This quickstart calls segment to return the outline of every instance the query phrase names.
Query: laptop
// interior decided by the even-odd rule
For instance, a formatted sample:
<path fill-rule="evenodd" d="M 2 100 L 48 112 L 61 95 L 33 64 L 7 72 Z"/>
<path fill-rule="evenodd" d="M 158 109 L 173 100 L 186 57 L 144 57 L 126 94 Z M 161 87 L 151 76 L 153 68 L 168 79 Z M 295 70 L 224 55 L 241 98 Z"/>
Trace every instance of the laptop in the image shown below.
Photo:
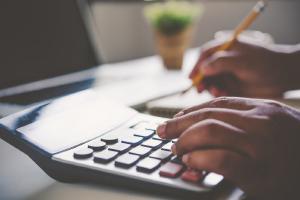
<path fill-rule="evenodd" d="M 96 88 L 101 93 L 116 99 L 122 99 L 123 104 L 139 109 L 143 109 L 148 101 L 180 92 L 189 85 L 189 81 L 179 73 L 165 73 L 161 65 L 160 60 L 156 58 L 142 59 L 138 59 L 133 61 L 110 64 L 101 64 L 101 53 L 95 44 L 97 37 L 92 14 L 91 13 L 91 8 L 93 1 L 80 0 L 74 1 L 72 5 L 67 3 L 61 3 L 60 6 L 68 11 L 68 19 L 64 13 L 57 14 L 57 4 L 49 2 L 46 11 L 44 5 L 37 3 L 41 10 L 33 8 L 31 5 L 24 4 L 20 12 L 23 16 L 20 20 L 18 15 L 13 15 L 9 8 L 14 9 L 14 3 L 8 3 L 7 12 L 4 12 L 4 16 L 12 19 L 6 24 L 4 24 L 3 29 L 8 29 L 11 23 L 23 22 L 27 21 L 29 25 L 24 29 L 21 27 L 20 31 L 24 32 L 24 38 L 21 38 L 21 45 L 26 45 L 27 50 L 10 54 L 10 49 L 16 49 L 20 48 L 20 42 L 8 41 L 1 45 L 0 51 L 5 59 L 1 59 L 0 78 L 0 102 L 5 103 L 16 104 L 25 106 L 55 98 L 90 88 Z M 67 27 L 62 24 L 67 24 L 77 19 L 78 22 Z M 40 45 L 30 42 L 36 40 L 42 41 Z M 60 51 L 64 51 L 64 59 L 60 60 L 61 55 Z M 43 28 L 50 29 L 46 33 Z M 50 45 L 49 40 L 51 43 L 51 48 L 45 45 Z M 66 37 L 69 35 L 76 38 Z M 60 23 L 56 23 L 62 18 Z M 40 17 L 31 17 L 37 15 Z M 45 26 L 46 19 L 48 22 Z M 55 35 L 54 39 L 51 35 Z M 0 33 L 1 38 L 3 33 Z"/>
<path fill-rule="evenodd" d="M 1 9 L 1 22 L 2 30 L 0 34 L 1 41 L 0 52 L 1 56 L 0 63 L 0 102 L 14 103 L 26 105 L 54 97 L 82 90 L 90 87 L 94 79 L 93 70 L 95 66 L 102 63 L 95 53 L 84 22 L 79 11 L 76 1 L 61 2 L 55 1 L 41 2 L 33 0 L 25 2 L 6 1 Z"/>

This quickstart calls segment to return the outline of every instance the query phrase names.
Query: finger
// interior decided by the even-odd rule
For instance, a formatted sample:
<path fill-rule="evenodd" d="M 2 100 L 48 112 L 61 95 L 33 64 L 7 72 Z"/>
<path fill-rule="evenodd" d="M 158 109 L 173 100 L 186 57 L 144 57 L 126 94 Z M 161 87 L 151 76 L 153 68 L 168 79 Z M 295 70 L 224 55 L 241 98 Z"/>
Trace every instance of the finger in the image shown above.
<path fill-rule="evenodd" d="M 179 116 L 181 116 L 200 109 L 207 108 L 224 108 L 240 110 L 248 110 L 253 109 L 256 105 L 252 100 L 247 98 L 233 97 L 218 97 L 220 98 L 215 98 L 215 99 L 205 103 L 195 106 L 180 111 L 180 115 L 176 115 Z"/>
<path fill-rule="evenodd" d="M 204 83 L 200 83 L 197 87 L 197 91 L 200 93 L 204 91 L 206 86 L 205 85 Z"/>
<path fill-rule="evenodd" d="M 223 52 L 218 52 L 214 54 L 210 57 L 203 61 L 201 71 L 202 72 L 204 76 L 213 76 L 218 75 L 224 73 L 235 73 L 235 71 L 239 69 L 238 67 L 242 62 L 241 57 L 239 53 L 233 51 L 229 52 L 221 51 Z"/>
<path fill-rule="evenodd" d="M 244 114 L 244 112 L 242 111 L 228 109 L 220 108 L 204 108 L 199 110 L 198 110 L 187 114 L 180 117 L 177 117 L 169 120 L 165 122 L 166 126 L 164 132 L 158 131 L 159 136 L 164 137 L 162 138 L 170 139 L 179 137 L 184 131 L 194 124 L 195 124 L 201 121 L 209 119 L 213 119 L 222 121 L 227 122 L 235 126 L 244 128 L 244 127 L 248 125 L 247 118 Z"/>
<path fill-rule="evenodd" d="M 226 73 L 223 74 L 218 76 L 214 76 L 206 78 L 205 80 L 208 90 L 212 95 L 216 97 L 225 96 L 240 96 L 242 90 L 241 85 L 237 79 L 236 77 L 235 77 L 231 74 L 224 74 Z"/>
<path fill-rule="evenodd" d="M 220 90 L 219 96 L 217 97 L 220 97 L 229 96 L 229 92 L 228 92 L 224 90 Z"/>
<path fill-rule="evenodd" d="M 202 46 L 201 51 L 201 55 L 195 66 L 189 76 L 191 79 L 198 73 L 206 59 L 207 59 L 213 55 L 215 52 L 216 54 L 218 50 L 224 43 L 228 42 L 224 40 L 213 40 L 209 42 Z M 236 40 L 233 44 L 230 50 L 236 50 L 234 51 L 239 52 L 243 51 L 245 45 L 246 44 L 238 40 Z"/>
<path fill-rule="evenodd" d="M 202 92 L 206 89 L 207 90 L 214 96 L 225 96 L 222 94 L 226 94 L 224 92 L 223 84 L 224 85 L 220 80 L 221 77 L 217 76 L 212 76 L 214 77 L 204 77 L 204 78 L 201 82 L 197 87 L 198 92 Z"/>
<path fill-rule="evenodd" d="M 209 88 L 209 91 L 213 96 L 218 97 L 220 96 L 221 92 L 221 90 L 218 90 L 220 89 L 215 86 L 213 86 Z"/>
<path fill-rule="evenodd" d="M 249 157 L 252 156 L 251 152 L 249 136 L 245 131 L 236 127 L 232 125 L 221 121 L 215 120 L 205 120 L 195 124 L 182 133 L 178 140 L 172 148 L 172 152 L 180 156 L 182 155 L 196 150 L 212 148 L 220 148 L 229 149 L 236 152 Z"/>
<path fill-rule="evenodd" d="M 201 50 L 201 54 L 199 59 L 195 65 L 195 66 L 189 76 L 191 78 L 192 78 L 198 73 L 199 73 L 200 68 L 203 62 L 204 61 L 216 52 L 217 49 L 221 47 L 220 46 L 224 44 L 224 42 L 215 40 L 212 41 L 202 46 Z"/>
<path fill-rule="evenodd" d="M 198 150 L 187 154 L 182 157 L 182 161 L 189 167 L 199 170 L 203 170 L 223 175 L 227 179 L 239 185 L 245 180 L 247 180 L 250 173 L 253 168 L 253 164 L 250 158 L 248 158 L 235 152 L 223 149 L 213 149 L 209 150 Z"/>

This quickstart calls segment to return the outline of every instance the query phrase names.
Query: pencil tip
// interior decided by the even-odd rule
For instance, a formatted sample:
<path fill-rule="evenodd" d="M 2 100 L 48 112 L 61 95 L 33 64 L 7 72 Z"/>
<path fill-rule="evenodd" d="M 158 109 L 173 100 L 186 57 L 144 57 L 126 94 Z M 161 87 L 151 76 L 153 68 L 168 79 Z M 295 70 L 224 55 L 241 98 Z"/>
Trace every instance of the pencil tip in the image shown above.
<path fill-rule="evenodd" d="M 183 95 L 187 93 L 188 91 L 194 87 L 192 84 L 191 86 L 181 92 L 181 95 Z"/>

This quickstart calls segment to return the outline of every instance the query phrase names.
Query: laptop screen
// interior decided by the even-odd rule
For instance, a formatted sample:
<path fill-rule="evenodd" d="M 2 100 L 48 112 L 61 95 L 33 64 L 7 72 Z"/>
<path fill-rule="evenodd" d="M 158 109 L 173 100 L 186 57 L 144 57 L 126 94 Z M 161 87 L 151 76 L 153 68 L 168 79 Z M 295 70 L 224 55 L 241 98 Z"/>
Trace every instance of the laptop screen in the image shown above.
<path fill-rule="evenodd" d="M 0 23 L 1 25 L 0 38 L 1 43 L 0 48 L 0 89 L 11 87 L 18 85 L 74 72 L 90 68 L 99 64 L 94 54 L 88 34 L 76 1 L 68 1 L 54 0 L 49 1 L 27 0 L 25 1 L 5 1 L 1 3 L 0 10 Z"/>

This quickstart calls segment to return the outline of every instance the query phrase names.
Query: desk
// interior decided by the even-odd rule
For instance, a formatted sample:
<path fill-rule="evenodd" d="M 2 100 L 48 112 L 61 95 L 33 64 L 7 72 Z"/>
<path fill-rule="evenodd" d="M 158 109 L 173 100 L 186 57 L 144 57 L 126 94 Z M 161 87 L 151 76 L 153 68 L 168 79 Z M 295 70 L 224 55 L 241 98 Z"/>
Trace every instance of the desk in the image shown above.
<path fill-rule="evenodd" d="M 70 184 L 58 182 L 48 176 L 27 156 L 18 150 L 1 140 L 0 141 L 0 199 L 6 200 L 7 199 L 11 200 L 24 199 L 32 200 L 45 199 L 63 199 L 67 200 L 82 199 L 120 199 L 129 200 L 140 199 L 144 200 L 159 199 L 172 199 L 169 197 L 156 194 L 142 193 L 138 191 L 131 190 L 123 188 L 103 185 L 75 184 Z M 151 57 L 143 59 L 134 62 L 145 68 L 141 71 L 136 70 L 135 73 L 143 73 L 147 72 L 148 75 L 156 70 L 162 70 L 154 66 L 150 66 L 153 62 L 158 63 L 157 57 Z M 225 191 L 218 197 L 215 199 L 220 199 L 237 200 L 242 191 L 236 189 L 235 190 Z M 193 57 L 185 61 L 185 66 L 191 66 L 197 56 L 197 51 L 193 50 L 186 56 Z M 107 71 L 106 76 L 115 75 L 115 73 Z M 13 112 L 22 107 L 15 107 L 10 110 Z M 1 114 L 8 114 L 9 108 L 7 112 Z M 102 77 L 106 73 L 101 73 Z M 117 69 L 111 68 L 112 71 Z M 129 61 L 127 65 L 131 65 Z"/>

